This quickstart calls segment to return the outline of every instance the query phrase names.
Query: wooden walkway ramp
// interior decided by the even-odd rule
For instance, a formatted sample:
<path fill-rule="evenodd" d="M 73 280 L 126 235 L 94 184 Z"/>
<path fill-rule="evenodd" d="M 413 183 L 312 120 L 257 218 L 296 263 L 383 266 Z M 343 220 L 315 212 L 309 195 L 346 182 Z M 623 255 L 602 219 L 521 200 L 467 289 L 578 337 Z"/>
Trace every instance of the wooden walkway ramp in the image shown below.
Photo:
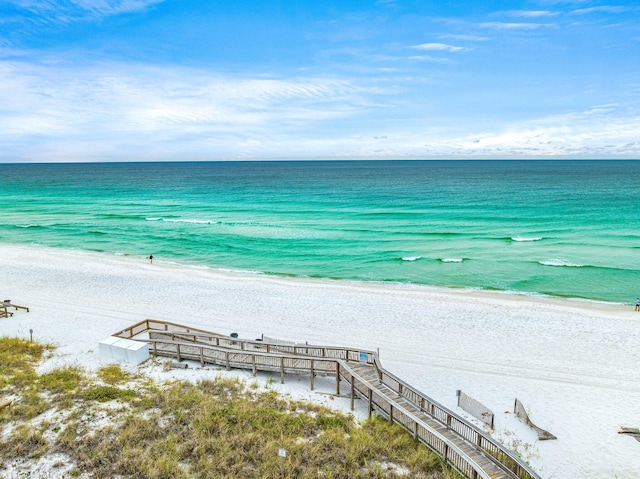
<path fill-rule="evenodd" d="M 8 310 L 11 307 L 15 309 L 15 310 L 22 309 L 29 313 L 29 308 L 25 306 L 17 305 L 10 302 L 10 300 L 5 300 L 2 302 L 0 302 L 0 318 L 4 317 L 7 318 L 13 316 L 14 313 Z"/>
<path fill-rule="evenodd" d="M 278 372 L 283 383 L 286 375 L 291 373 L 309 375 L 311 390 L 317 375 L 336 377 L 336 394 L 341 394 L 341 387 L 348 387 L 352 408 L 356 399 L 365 400 L 370 414 L 377 413 L 401 425 L 415 437 L 441 456 L 449 464 L 465 476 L 474 479 L 541 479 L 538 475 L 518 456 L 493 439 L 481 429 L 431 399 L 383 368 L 376 352 L 351 348 L 296 344 L 271 343 L 259 340 L 248 341 L 165 321 L 145 320 L 113 335 L 115 336 L 149 342 L 150 353 L 175 358 L 179 361 L 187 359 L 225 367 L 249 369 L 255 374 L 259 371 Z"/>

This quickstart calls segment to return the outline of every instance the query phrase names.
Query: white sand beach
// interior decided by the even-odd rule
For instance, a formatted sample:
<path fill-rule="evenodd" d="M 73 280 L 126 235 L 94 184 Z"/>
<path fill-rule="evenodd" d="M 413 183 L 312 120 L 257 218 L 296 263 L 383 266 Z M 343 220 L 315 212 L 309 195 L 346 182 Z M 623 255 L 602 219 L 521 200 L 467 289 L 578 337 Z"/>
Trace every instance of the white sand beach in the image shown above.
<path fill-rule="evenodd" d="M 158 257 L 152 265 L 142 259 L 24 246 L 0 245 L 0 297 L 31 307 L 29 312 L 17 311 L 12 318 L 0 318 L 0 335 L 28 337 L 58 345 L 58 355 L 42 367 L 67 362 L 94 369 L 110 361 L 99 356 L 97 342 L 137 321 L 148 318 L 172 321 L 227 334 L 234 332 L 250 340 L 263 335 L 320 344 L 378 349 L 384 367 L 459 414 L 469 417 L 455 405 L 457 388 L 489 407 L 496 415 L 494 437 L 515 447 L 543 478 L 640 478 L 640 442 L 618 433 L 620 426 L 640 427 L 640 315 L 632 306 L 528 297 L 521 295 L 440 289 L 414 286 L 282 278 L 256 274 L 217 271 L 166 264 Z M 348 400 L 331 400 L 325 392 L 311 393 L 305 378 L 288 378 L 281 390 L 348 410 Z M 538 441 L 536 433 L 513 416 L 514 398 L 521 399 L 534 423 L 556 435 L 558 440 Z M 203 372 L 189 369 L 174 372 L 185 377 Z"/>

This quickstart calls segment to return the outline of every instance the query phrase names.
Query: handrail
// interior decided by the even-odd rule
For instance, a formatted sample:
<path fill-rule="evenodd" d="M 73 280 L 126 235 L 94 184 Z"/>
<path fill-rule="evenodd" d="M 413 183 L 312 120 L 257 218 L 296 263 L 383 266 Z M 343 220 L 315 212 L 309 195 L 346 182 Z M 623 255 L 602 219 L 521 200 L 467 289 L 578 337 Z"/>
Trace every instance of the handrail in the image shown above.
<path fill-rule="evenodd" d="M 422 411 L 440 422 L 468 441 L 476 445 L 495 458 L 498 453 L 510 458 L 509 464 L 505 464 L 504 460 L 498 461 L 518 478 L 523 477 L 535 479 L 539 479 L 540 476 L 533 472 L 523 460 L 487 434 L 481 429 L 404 381 L 388 371 L 382 368 L 377 354 L 375 360 L 375 365 L 382 383 L 412 403 Z M 394 381 L 398 386 L 394 388 Z M 392 379 L 392 382 L 387 379 Z"/>
<path fill-rule="evenodd" d="M 259 341 L 244 340 L 216 334 L 205 334 L 198 332 L 176 332 L 152 329 L 148 331 L 151 338 L 158 337 L 169 337 L 173 340 L 177 338 L 182 341 L 187 341 L 195 343 L 201 343 L 213 345 L 230 349 L 273 352 L 284 354 L 302 355 L 317 358 L 339 358 L 362 363 L 364 354 L 365 363 L 369 365 L 373 365 L 375 360 L 375 353 L 371 351 L 359 349 L 326 346 L 308 345 L 285 345 L 266 343 Z"/>
<path fill-rule="evenodd" d="M 405 424 L 398 420 L 397 415 L 389 419 L 400 424 L 410 432 L 421 436 L 417 431 L 419 425 L 427 430 L 434 436 L 444 443 L 447 448 L 443 454 L 444 460 L 448 462 L 448 452 L 454 451 L 472 467 L 477 477 L 491 479 L 490 475 L 486 473 L 480 465 L 457 446 L 440 433 L 432 428 L 418 417 L 398 404 L 393 406 L 393 410 L 396 414 L 399 412 L 412 420 L 416 427 L 413 431 Z M 341 362 L 344 369 L 348 370 L 352 377 L 358 378 L 359 381 L 366 386 L 368 386 L 368 382 L 359 375 L 355 371 L 342 361 Z M 376 395 L 387 401 L 389 400 L 375 388 L 367 387 L 367 389 Z M 360 392 L 364 397 L 364 393 Z"/>
<path fill-rule="evenodd" d="M 357 391 L 362 397 L 379 392 L 348 366 L 348 362 L 361 362 L 362 357 L 359 353 L 366 353 L 366 364 L 375 368 L 377 376 L 381 383 L 418 408 L 421 412 L 434 419 L 466 441 L 483 451 L 508 474 L 517 479 L 540 479 L 539 475 L 532 470 L 523 460 L 496 441 L 479 428 L 383 368 L 377 353 L 370 351 L 348 348 L 307 345 L 290 346 L 239 339 L 170 322 L 146 319 L 113 335 L 130 338 L 149 331 L 149 343 L 155 344 L 153 351 L 157 351 L 157 344 L 168 344 L 177 345 L 177 355 L 180 361 L 181 352 L 180 348 L 201 348 L 199 355 L 190 355 L 183 349 L 181 357 L 199 360 L 204 364 L 204 349 L 219 351 L 224 348 L 225 362 L 228 369 L 232 361 L 235 367 L 252 366 L 255 375 L 256 369 L 279 370 L 284 374 L 284 362 L 279 365 L 257 364 L 255 357 L 284 358 L 300 361 L 311 360 L 311 368 L 300 366 L 287 368 L 291 370 L 310 371 L 314 374 L 336 374 L 342 377 L 347 377 L 343 373 L 317 367 L 321 362 L 332 361 L 341 367 L 347 368 L 352 378 L 357 376 L 368 391 Z M 248 355 L 253 358 L 250 365 L 243 361 L 230 360 L 230 355 Z M 420 420 L 421 425 L 433 435 L 438 433 Z M 414 423 L 420 419 L 405 410 Z M 198 338 L 206 338 L 215 344 L 200 342 Z M 483 468 L 474 471 L 474 477 L 478 477 Z M 163 340 L 158 337 L 171 336 L 173 340 Z M 415 426 L 416 430 L 412 431 L 417 438 L 418 426 Z M 385 411 L 381 406 L 376 405 L 378 410 Z M 411 431 L 408 425 L 397 421 Z M 392 406 L 394 410 L 402 406 L 396 405 Z M 423 437 L 423 442 L 433 448 Z M 461 466 L 452 463 L 457 469 Z M 176 336 L 182 341 L 176 342 Z"/>

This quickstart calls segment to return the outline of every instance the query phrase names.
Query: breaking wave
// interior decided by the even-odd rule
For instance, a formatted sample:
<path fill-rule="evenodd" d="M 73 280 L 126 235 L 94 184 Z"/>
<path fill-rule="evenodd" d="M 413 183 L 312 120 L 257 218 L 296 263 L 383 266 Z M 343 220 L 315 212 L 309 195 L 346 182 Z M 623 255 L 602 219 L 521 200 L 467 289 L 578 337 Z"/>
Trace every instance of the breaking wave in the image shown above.
<path fill-rule="evenodd" d="M 563 259 L 548 259 L 550 260 L 540 261 L 539 264 L 547 266 L 562 267 L 582 267 L 585 265 L 574 263 L 573 262 Z"/>
<path fill-rule="evenodd" d="M 543 239 L 543 237 L 529 237 L 517 236 L 513 236 L 515 237 L 511 237 L 511 240 L 515 242 L 530 242 L 539 241 Z"/>
<path fill-rule="evenodd" d="M 146 220 L 149 221 L 157 221 L 175 223 L 203 224 L 216 224 L 219 222 L 211 220 L 189 219 L 174 219 L 158 217 L 147 217 Z"/>
<path fill-rule="evenodd" d="M 443 258 L 439 260 L 444 263 L 459 263 L 463 262 L 463 258 Z"/>

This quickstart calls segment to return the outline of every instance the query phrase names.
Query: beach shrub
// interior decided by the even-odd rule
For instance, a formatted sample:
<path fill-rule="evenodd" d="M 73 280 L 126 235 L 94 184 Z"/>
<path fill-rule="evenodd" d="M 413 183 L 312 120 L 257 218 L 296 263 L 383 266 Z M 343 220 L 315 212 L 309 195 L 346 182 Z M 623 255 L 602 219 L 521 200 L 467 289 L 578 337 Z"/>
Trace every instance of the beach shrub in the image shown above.
<path fill-rule="evenodd" d="M 272 390 L 260 388 L 236 378 L 229 379 L 217 377 L 192 383 L 185 381 L 158 382 L 126 373 L 117 365 L 100 368 L 93 378 L 79 367 L 70 366 L 58 368 L 38 376 L 34 369 L 47 348 L 20 341 L 16 350 L 8 346 L 14 340 L 8 341 L 0 349 L 1 374 L 6 388 L 18 376 L 32 378 L 20 388 L 10 387 L 17 397 L 12 406 L 0 412 L 0 427 L 10 426 L 0 447 L 0 462 L 19 458 L 22 462 L 52 453 L 61 453 L 70 459 L 67 468 L 69 476 L 141 478 L 281 477 L 280 448 L 286 448 L 285 477 L 308 478 L 337 478 L 404 477 L 438 479 L 458 477 L 442 465 L 437 457 L 398 426 L 375 417 L 359 425 L 352 416 L 333 411 L 319 405 L 285 399 Z M 103 406 L 99 404 L 115 400 L 123 402 Z M 24 362 L 17 355 L 30 356 Z"/>
<path fill-rule="evenodd" d="M 117 385 L 127 381 L 130 379 L 130 375 L 126 372 L 117 364 L 112 364 L 99 368 L 96 374 L 101 380 L 107 384 L 112 385 Z"/>
<path fill-rule="evenodd" d="M 86 399 L 93 400 L 100 402 L 105 402 L 118 399 L 121 400 L 130 400 L 136 396 L 136 391 L 129 389 L 122 389 L 112 386 L 98 386 L 89 389 L 83 393 Z"/>
<path fill-rule="evenodd" d="M 14 389 L 22 387 L 31 382 L 37 377 L 35 374 L 35 367 L 42 358 L 45 352 L 53 349 L 51 345 L 46 345 L 17 338 L 5 337 L 0 337 L 0 367 L 0 391 L 10 386 Z"/>
<path fill-rule="evenodd" d="M 23 388 L 18 399 L 14 400 L 11 406 L 2 411 L 8 420 L 30 420 L 37 417 L 52 408 L 51 400 L 45 395 L 40 394 L 35 386 Z"/>
<path fill-rule="evenodd" d="M 56 393 L 71 392 L 76 390 L 81 387 L 86 380 L 83 373 L 82 369 L 76 366 L 63 366 L 41 375 L 39 379 L 40 386 L 51 393 Z"/>
<path fill-rule="evenodd" d="M 26 424 L 22 424 L 14 429 L 7 439 L 0 442 L 0 453 L 2 456 L 10 459 L 15 458 L 37 458 L 44 454 L 47 448 L 48 444 L 41 431 L 33 428 Z"/>

